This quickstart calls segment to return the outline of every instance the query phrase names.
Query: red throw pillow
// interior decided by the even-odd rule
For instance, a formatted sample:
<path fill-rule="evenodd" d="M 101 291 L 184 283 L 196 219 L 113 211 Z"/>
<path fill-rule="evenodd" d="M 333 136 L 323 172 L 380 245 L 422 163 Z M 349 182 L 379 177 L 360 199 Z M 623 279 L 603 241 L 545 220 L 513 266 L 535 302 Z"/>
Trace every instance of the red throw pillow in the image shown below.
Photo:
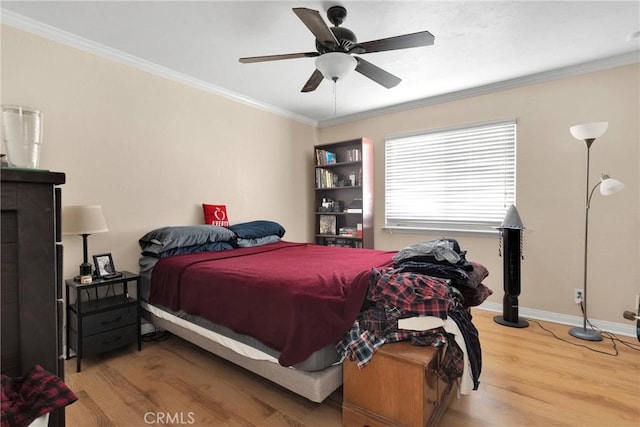
<path fill-rule="evenodd" d="M 225 227 L 229 226 L 229 222 L 226 209 L 226 205 L 218 205 L 204 204 L 203 202 L 204 220 L 205 224 L 221 226 Z"/>

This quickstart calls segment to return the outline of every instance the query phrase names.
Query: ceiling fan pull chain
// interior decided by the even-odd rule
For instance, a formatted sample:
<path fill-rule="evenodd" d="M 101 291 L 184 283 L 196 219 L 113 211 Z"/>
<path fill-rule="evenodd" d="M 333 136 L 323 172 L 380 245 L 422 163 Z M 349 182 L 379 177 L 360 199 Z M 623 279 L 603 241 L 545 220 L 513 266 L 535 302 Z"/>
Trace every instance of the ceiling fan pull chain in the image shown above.
<path fill-rule="evenodd" d="M 334 103 L 334 117 L 337 116 L 337 87 L 336 83 L 337 83 L 334 79 L 333 84 Z"/>

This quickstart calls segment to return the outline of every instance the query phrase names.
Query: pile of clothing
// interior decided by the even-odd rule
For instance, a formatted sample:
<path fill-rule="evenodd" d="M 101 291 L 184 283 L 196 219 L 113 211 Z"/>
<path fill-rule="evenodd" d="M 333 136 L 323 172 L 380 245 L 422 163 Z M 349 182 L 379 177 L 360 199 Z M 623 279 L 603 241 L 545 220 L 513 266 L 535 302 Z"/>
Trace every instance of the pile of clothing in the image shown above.
<path fill-rule="evenodd" d="M 462 395 L 478 388 L 481 369 L 481 349 L 477 330 L 473 324 L 469 308 L 480 304 L 493 292 L 481 282 L 489 274 L 486 268 L 478 263 L 467 261 L 466 254 L 455 239 L 444 238 L 414 244 L 404 248 L 395 255 L 393 266 L 381 270 L 371 269 L 370 283 L 364 307 L 356 321 L 336 347 L 343 360 L 349 358 L 361 368 L 368 364 L 377 349 L 385 343 L 409 340 L 415 345 L 446 346 L 443 360 L 437 373 L 448 385 L 457 382 Z"/>

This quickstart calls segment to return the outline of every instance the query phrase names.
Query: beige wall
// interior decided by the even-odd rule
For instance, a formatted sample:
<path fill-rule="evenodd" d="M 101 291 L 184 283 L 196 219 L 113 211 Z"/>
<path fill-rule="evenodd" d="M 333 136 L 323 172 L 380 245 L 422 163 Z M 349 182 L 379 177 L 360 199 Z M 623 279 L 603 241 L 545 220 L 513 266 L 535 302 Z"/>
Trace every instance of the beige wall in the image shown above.
<path fill-rule="evenodd" d="M 625 191 L 606 198 L 596 193 L 590 210 L 588 312 L 590 318 L 623 323 L 622 312 L 633 308 L 635 295 L 640 293 L 640 244 L 639 171 L 640 157 L 639 92 L 640 72 L 638 64 L 583 75 L 367 119 L 320 129 L 320 143 L 362 136 L 371 137 L 375 142 L 375 247 L 382 249 L 398 249 L 413 242 L 441 237 L 442 233 L 422 234 L 390 234 L 384 230 L 384 138 L 389 135 L 509 118 L 517 119 L 517 207 L 525 227 L 520 306 L 533 309 L 581 317 L 580 309 L 572 302 L 573 288 L 582 288 L 583 276 L 585 172 L 586 147 L 571 136 L 568 129 L 571 125 L 595 121 L 609 121 L 609 129 L 591 148 L 591 179 L 594 184 L 602 171 L 626 183 Z M 498 253 L 499 236 L 455 234 L 470 259 L 483 263 L 491 271 L 486 283 L 495 293 L 488 301 L 503 304 L 502 260 Z"/>
<path fill-rule="evenodd" d="M 202 202 L 227 204 L 232 222 L 262 218 L 278 220 L 287 228 L 287 240 L 310 241 L 313 231 L 313 199 L 312 144 L 368 136 L 376 142 L 376 248 L 399 249 L 413 242 L 442 236 L 438 234 L 389 234 L 382 230 L 384 217 L 384 136 L 412 131 L 515 117 L 518 123 L 517 205 L 525 226 L 521 307 L 577 316 L 581 314 L 571 300 L 573 288 L 581 287 L 584 208 L 584 145 L 569 136 L 568 126 L 589 121 L 609 120 L 609 130 L 592 148 L 592 180 L 604 171 L 626 183 L 626 191 L 610 197 L 595 196 L 591 212 L 589 317 L 621 323 L 621 311 L 632 308 L 633 297 L 640 292 L 639 123 L 639 67 L 635 65 L 560 80 L 319 129 L 257 109 L 8 27 L 2 26 L 1 103 L 28 106 L 44 111 L 45 125 L 41 168 L 67 173 L 62 204 L 103 204 L 110 232 L 89 237 L 89 253 L 112 252 L 117 268 L 137 271 L 138 237 L 157 226 L 200 223 Z M 498 237 L 463 234 L 455 236 L 473 259 L 486 265 L 492 273 L 485 283 L 496 291 L 490 302 L 502 303 L 502 260 L 498 255 Z M 76 274 L 81 255 L 80 237 L 65 237 L 65 278 Z"/>
<path fill-rule="evenodd" d="M 66 173 L 67 182 L 63 188 L 63 205 L 84 204 L 102 204 L 110 232 L 89 236 L 89 254 L 112 252 L 116 268 L 138 271 L 138 239 L 149 230 L 159 226 L 201 223 L 202 219 L 201 202 L 226 204 L 232 222 L 259 219 L 273 219 L 285 226 L 287 239 L 297 241 L 310 240 L 313 218 L 310 188 L 314 185 L 309 167 L 317 130 L 313 127 L 156 76 L 7 26 L 2 26 L 2 104 L 28 106 L 44 112 L 44 140 L 40 168 Z M 81 238 L 73 236 L 65 236 L 64 276 L 69 278 L 76 274 L 81 260 Z"/>

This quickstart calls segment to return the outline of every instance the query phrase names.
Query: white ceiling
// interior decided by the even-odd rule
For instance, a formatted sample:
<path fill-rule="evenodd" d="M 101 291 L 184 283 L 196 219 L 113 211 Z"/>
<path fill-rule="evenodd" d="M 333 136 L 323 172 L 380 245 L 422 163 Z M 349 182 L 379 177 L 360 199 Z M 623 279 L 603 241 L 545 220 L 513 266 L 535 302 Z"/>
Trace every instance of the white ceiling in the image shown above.
<path fill-rule="evenodd" d="M 400 104 L 421 102 L 448 94 L 602 60 L 640 61 L 640 41 L 629 36 L 640 30 L 640 1 L 331 1 L 41 1 L 6 1 L 2 0 L 2 22 L 29 30 L 175 78 L 253 103 L 302 120 L 320 124 Z M 314 51 L 314 37 L 292 11 L 292 7 L 305 7 L 318 10 L 327 23 L 325 10 L 336 3 L 346 7 L 348 14 L 343 26 L 353 31 L 361 42 L 426 30 L 435 36 L 434 46 L 367 54 L 365 59 L 401 78 L 402 82 L 394 88 L 386 89 L 358 73 L 353 73 L 335 85 L 326 79 L 314 93 L 300 93 L 301 88 L 314 70 L 314 58 L 307 58 L 248 64 L 239 64 L 238 57 Z"/>

